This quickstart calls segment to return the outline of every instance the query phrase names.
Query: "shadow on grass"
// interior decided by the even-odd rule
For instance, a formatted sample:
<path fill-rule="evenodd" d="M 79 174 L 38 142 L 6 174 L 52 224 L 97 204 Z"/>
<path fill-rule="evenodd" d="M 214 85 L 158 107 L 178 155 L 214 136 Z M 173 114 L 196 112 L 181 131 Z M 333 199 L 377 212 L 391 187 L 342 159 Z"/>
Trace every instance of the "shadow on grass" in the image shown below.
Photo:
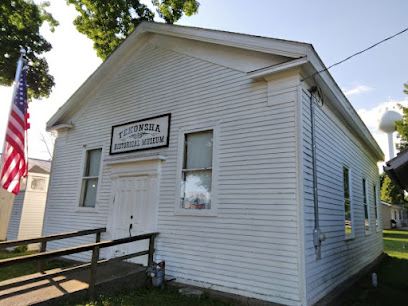
<path fill-rule="evenodd" d="M 355 284 L 336 301 L 335 301 L 330 305 L 407 305 L 408 297 L 408 260 L 388 256 L 372 271 L 377 274 L 378 280 L 378 285 L 376 289 L 371 282 L 371 273 L 363 278 Z"/>
<path fill-rule="evenodd" d="M 385 230 L 384 229 L 383 234 L 384 239 L 393 239 L 404 240 L 408 241 L 408 231 L 406 230 Z"/>

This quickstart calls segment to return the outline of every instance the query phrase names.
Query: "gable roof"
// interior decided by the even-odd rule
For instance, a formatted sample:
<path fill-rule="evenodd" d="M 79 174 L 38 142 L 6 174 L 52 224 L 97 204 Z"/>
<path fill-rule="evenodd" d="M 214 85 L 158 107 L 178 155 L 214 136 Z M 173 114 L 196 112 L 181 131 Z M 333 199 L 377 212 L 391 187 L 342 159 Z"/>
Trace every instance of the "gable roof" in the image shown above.
<path fill-rule="evenodd" d="M 311 44 L 279 39 L 207 29 L 150 22 L 142 22 L 135 29 L 109 57 L 97 69 L 50 119 L 47 123 L 47 131 L 74 127 L 72 123 L 68 121 L 104 83 L 122 67 L 133 53 L 149 39 L 152 34 L 157 34 L 207 43 L 276 55 L 286 57 L 287 62 L 249 72 L 247 74 L 249 78 L 261 78 L 295 67 L 302 67 L 308 76 L 326 68 Z M 356 133 L 362 141 L 373 154 L 377 160 L 384 160 L 384 154 L 363 122 L 332 77 L 328 71 L 324 71 L 315 78 L 309 79 L 318 85 L 329 99 L 336 112 L 350 129 Z"/>

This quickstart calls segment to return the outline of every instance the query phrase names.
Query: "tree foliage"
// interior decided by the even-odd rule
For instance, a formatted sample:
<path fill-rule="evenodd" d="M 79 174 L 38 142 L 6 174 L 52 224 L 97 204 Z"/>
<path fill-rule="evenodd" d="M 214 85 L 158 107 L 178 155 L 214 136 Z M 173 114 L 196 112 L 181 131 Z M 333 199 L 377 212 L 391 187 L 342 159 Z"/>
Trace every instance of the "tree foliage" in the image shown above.
<path fill-rule="evenodd" d="M 152 0 L 152 2 L 157 8 L 157 12 L 160 17 L 164 19 L 166 23 L 172 24 L 178 21 L 182 17 L 183 13 L 187 16 L 191 16 L 198 12 L 199 4 L 197 1 L 193 0 Z"/>
<path fill-rule="evenodd" d="M 408 148 L 408 108 L 401 105 L 400 106 L 403 112 L 403 115 L 401 120 L 395 122 L 396 130 L 398 132 L 400 139 L 400 143 L 396 145 L 398 150 L 402 150 L 406 148 Z M 404 88 L 403 92 L 408 95 L 408 82 L 404 84 Z"/>
<path fill-rule="evenodd" d="M 52 46 L 39 32 L 40 28 L 46 21 L 53 32 L 58 23 L 46 9 L 50 4 L 46 2 L 39 5 L 29 0 L 2 0 L 0 3 L 0 85 L 9 86 L 14 82 L 17 63 L 20 56 L 19 50 L 23 47 L 26 51 L 26 57 L 29 68 L 27 73 L 28 95 L 29 99 L 35 98 L 48 97 L 54 85 L 54 79 L 49 73 L 48 63 L 42 54 L 51 50 Z"/>
<path fill-rule="evenodd" d="M 94 48 L 97 52 L 98 57 L 105 60 L 133 30 L 142 21 L 153 21 L 154 13 L 145 5 L 136 0 L 105 0 L 101 1 L 91 0 L 66 0 L 68 4 L 72 4 L 80 14 L 73 22 L 79 32 L 84 34 L 94 42 Z M 195 0 L 152 0 L 152 3 L 157 6 L 157 10 L 162 18 L 168 23 L 173 23 L 180 19 L 183 14 L 190 16 L 198 12 L 199 3 Z"/>
<path fill-rule="evenodd" d="M 404 197 L 404 190 L 399 187 L 392 182 L 385 172 L 383 172 L 380 177 L 381 185 L 381 200 L 391 204 L 402 204 L 406 203 Z"/>

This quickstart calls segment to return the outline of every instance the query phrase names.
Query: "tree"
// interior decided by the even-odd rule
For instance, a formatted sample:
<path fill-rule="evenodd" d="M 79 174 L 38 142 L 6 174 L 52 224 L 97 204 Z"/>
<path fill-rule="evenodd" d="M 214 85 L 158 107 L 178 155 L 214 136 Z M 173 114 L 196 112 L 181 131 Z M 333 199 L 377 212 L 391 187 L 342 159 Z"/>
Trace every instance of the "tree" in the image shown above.
<path fill-rule="evenodd" d="M 94 42 L 94 48 L 101 59 L 105 60 L 135 28 L 141 21 L 153 21 L 154 13 L 145 5 L 136 0 L 111 0 L 107 1 L 83 0 L 66 0 L 68 4 L 72 4 L 80 14 L 73 22 L 79 32 L 84 34 Z M 173 23 L 180 19 L 184 13 L 189 16 L 197 13 L 199 4 L 196 0 L 152 0 L 152 3 L 157 6 L 159 14 L 168 23 Z"/>
<path fill-rule="evenodd" d="M 406 148 L 408 148 L 408 108 L 401 105 L 399 105 L 403 112 L 403 115 L 401 120 L 395 122 L 396 130 L 399 134 L 400 142 L 401 143 L 397 144 L 397 149 L 401 151 L 402 150 Z M 408 95 L 408 82 L 404 84 L 404 88 L 403 92 Z"/>
<path fill-rule="evenodd" d="M 181 18 L 184 12 L 187 16 L 191 16 L 198 12 L 199 4 L 197 1 L 193 0 L 152 0 L 152 3 L 157 7 L 157 11 L 160 17 L 164 19 L 166 23 L 172 24 L 176 22 Z"/>
<path fill-rule="evenodd" d="M 380 175 L 381 189 L 381 200 L 392 204 L 404 204 L 406 203 L 404 197 L 404 190 L 399 187 L 392 182 L 385 172 L 384 172 Z"/>
<path fill-rule="evenodd" d="M 46 9 L 50 4 L 46 2 L 39 5 L 30 0 L 2 0 L 0 6 L 0 85 L 7 86 L 11 86 L 15 77 L 16 68 L 21 48 L 26 49 L 26 57 L 28 65 L 27 81 L 28 87 L 28 96 L 30 100 L 33 98 L 37 99 L 49 96 L 54 85 L 54 79 L 49 73 L 48 64 L 46 60 L 42 55 L 43 53 L 51 50 L 52 46 L 39 32 L 40 28 L 46 21 L 49 25 L 52 32 L 58 23 Z"/>

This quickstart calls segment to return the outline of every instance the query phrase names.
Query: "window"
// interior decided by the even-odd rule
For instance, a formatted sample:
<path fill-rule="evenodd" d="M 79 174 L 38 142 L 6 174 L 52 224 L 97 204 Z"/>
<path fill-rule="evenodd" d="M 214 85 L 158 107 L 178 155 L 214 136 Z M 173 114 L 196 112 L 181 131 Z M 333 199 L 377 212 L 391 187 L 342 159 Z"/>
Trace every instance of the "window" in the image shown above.
<path fill-rule="evenodd" d="M 29 190 L 34 191 L 46 191 L 47 185 L 47 181 L 46 177 L 36 176 L 32 176 L 30 181 Z"/>
<path fill-rule="evenodd" d="M 343 172 L 344 194 L 344 207 L 345 229 L 345 234 L 346 238 L 350 238 L 353 237 L 352 215 L 352 204 L 351 200 L 350 181 L 350 172 L 349 168 L 345 167 L 343 167 Z"/>
<path fill-rule="evenodd" d="M 365 226 L 365 235 L 370 234 L 370 229 L 369 214 L 369 210 L 367 194 L 367 184 L 365 179 L 363 177 L 362 181 L 363 187 L 363 198 L 364 208 Z"/>
<path fill-rule="evenodd" d="M 86 153 L 86 157 L 83 177 L 82 180 L 81 196 L 80 201 L 80 206 L 85 207 L 95 207 L 99 175 L 101 155 L 102 149 L 98 149 L 88 150 Z"/>
<path fill-rule="evenodd" d="M 379 231 L 379 225 L 380 227 L 378 220 L 378 203 L 377 196 L 378 198 L 377 192 L 377 188 L 374 184 L 373 189 L 374 201 L 375 217 L 375 222 L 376 230 Z"/>
<path fill-rule="evenodd" d="M 212 184 L 213 150 L 213 130 L 208 130 L 192 133 L 184 134 L 184 144 L 181 181 L 181 193 L 180 204 L 182 209 L 197 210 L 207 210 L 211 209 Z"/>

